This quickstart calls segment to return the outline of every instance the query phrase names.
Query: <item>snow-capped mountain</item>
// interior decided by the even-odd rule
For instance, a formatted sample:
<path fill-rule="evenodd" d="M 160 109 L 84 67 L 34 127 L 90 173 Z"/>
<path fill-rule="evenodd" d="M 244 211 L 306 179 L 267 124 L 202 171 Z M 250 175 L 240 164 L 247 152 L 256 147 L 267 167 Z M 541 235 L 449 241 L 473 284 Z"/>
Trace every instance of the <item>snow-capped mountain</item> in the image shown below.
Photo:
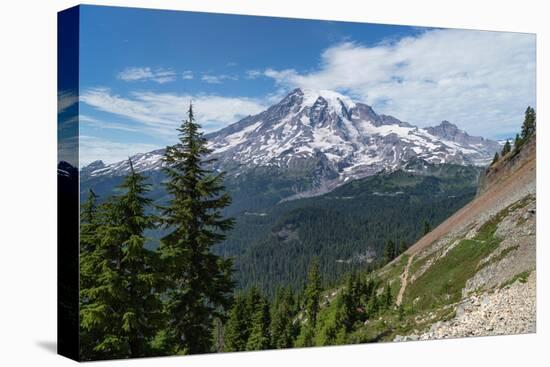
<path fill-rule="evenodd" d="M 382 171 L 402 168 L 412 160 L 423 160 L 430 163 L 453 163 L 465 165 L 487 165 L 500 146 L 497 142 L 480 137 L 471 136 L 446 120 L 436 127 L 420 128 L 391 116 L 376 113 L 371 107 L 336 92 L 324 90 L 295 89 L 278 103 L 256 115 L 247 117 L 221 130 L 207 135 L 209 145 L 218 161 L 218 168 L 225 170 L 230 175 L 238 175 L 249 169 L 257 167 L 270 167 L 275 169 L 313 172 L 315 183 L 313 193 L 325 192 L 349 180 L 372 175 Z M 83 174 L 91 176 L 125 174 L 129 167 L 126 161 L 105 166 L 102 162 L 95 162 L 82 170 Z M 131 157 L 135 168 L 140 171 L 161 169 L 163 149 Z"/>

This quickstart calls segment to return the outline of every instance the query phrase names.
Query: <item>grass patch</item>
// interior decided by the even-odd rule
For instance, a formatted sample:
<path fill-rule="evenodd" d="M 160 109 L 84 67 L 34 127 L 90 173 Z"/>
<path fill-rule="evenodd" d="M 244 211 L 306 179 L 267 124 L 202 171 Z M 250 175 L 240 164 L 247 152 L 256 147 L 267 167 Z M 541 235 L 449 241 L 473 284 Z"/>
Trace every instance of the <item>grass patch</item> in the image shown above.
<path fill-rule="evenodd" d="M 524 205 L 523 201 L 515 203 L 499 212 L 482 225 L 473 239 L 463 239 L 443 257 L 435 261 L 430 268 L 407 287 L 403 302 L 412 306 L 415 299 L 419 299 L 414 305 L 414 309 L 423 310 L 435 309 L 444 305 L 456 302 L 461 299 L 462 292 L 467 280 L 474 276 L 479 269 L 478 264 L 499 246 L 501 240 L 494 235 L 498 225 L 509 213 L 520 205 Z"/>
<path fill-rule="evenodd" d="M 408 261 L 409 257 L 409 255 L 407 254 L 403 254 L 396 262 L 392 263 L 386 271 L 382 274 L 380 274 L 380 272 L 378 277 L 381 281 L 386 282 L 390 280 L 400 276 L 404 270 Z"/>
<path fill-rule="evenodd" d="M 413 261 L 409 269 L 409 280 L 412 275 L 413 275 L 417 273 L 426 263 L 432 259 L 437 255 L 439 251 L 436 251 L 420 259 Z"/>
<path fill-rule="evenodd" d="M 519 273 L 514 276 L 509 280 L 500 285 L 500 289 L 504 288 L 518 281 L 523 284 L 526 283 L 531 271 L 525 271 L 520 273 Z"/>

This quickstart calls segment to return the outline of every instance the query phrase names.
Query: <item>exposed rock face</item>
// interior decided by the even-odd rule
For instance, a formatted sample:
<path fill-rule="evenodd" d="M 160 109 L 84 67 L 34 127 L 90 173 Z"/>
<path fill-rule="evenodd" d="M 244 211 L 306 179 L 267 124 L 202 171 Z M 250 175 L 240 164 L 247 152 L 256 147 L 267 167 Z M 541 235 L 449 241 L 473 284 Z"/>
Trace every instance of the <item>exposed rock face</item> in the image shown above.
<path fill-rule="evenodd" d="M 534 157 L 536 153 L 536 135 L 534 135 L 522 146 L 520 151 L 516 152 L 514 149 L 504 157 L 503 157 L 496 163 L 488 167 L 484 175 L 481 176 L 478 194 L 485 192 L 488 188 L 495 185 L 504 178 L 509 176 L 520 168 L 529 161 L 529 157 Z"/>
<path fill-rule="evenodd" d="M 433 323 L 428 331 L 420 334 L 413 334 L 406 336 L 397 336 L 393 341 L 406 341 L 464 337 L 473 336 L 486 336 L 531 333 L 536 332 L 536 289 L 535 272 L 529 275 L 526 282 L 519 280 L 510 285 L 479 295 L 473 295 L 462 300 L 456 307 L 456 317 L 449 321 Z"/>
<path fill-rule="evenodd" d="M 369 106 L 333 91 L 296 89 L 276 104 L 256 115 L 247 117 L 219 131 L 206 135 L 214 158 L 218 159 L 216 167 L 234 176 L 259 167 L 269 167 L 302 175 L 306 174 L 312 178 L 311 187 L 307 192 L 297 193 L 297 197 L 317 195 L 327 192 L 350 180 L 370 176 L 385 170 L 403 169 L 411 161 L 434 163 L 454 163 L 464 165 L 487 165 L 499 147 L 498 143 L 484 138 L 471 136 L 445 120 L 439 126 L 428 128 L 418 128 L 389 115 L 379 115 Z M 127 160 L 105 166 L 100 162 L 95 162 L 81 170 L 84 177 L 118 176 L 127 174 L 130 166 Z M 135 169 L 140 172 L 159 170 L 162 166 L 162 149 L 143 154 L 138 154 L 132 157 Z"/>
<path fill-rule="evenodd" d="M 509 154 L 486 171 L 482 188 L 477 198 L 428 234 L 409 249 L 408 254 L 414 257 L 418 264 L 412 274 L 408 274 L 409 282 L 413 284 L 464 241 L 482 246 L 493 246 L 485 257 L 462 261 L 474 261 L 474 271 L 465 282 L 459 302 L 446 305 L 429 313 L 431 315 L 443 310 L 454 311 L 454 317 L 445 321 L 438 321 L 409 335 L 395 337 L 394 341 L 417 340 L 440 338 L 528 333 L 536 331 L 536 212 L 536 143 L 534 135 L 516 154 Z M 487 241 L 492 241 L 493 245 L 487 245 Z"/>
<path fill-rule="evenodd" d="M 243 170 L 250 166 L 267 166 L 286 167 L 301 161 L 318 160 L 326 168 L 323 179 L 327 181 L 337 180 L 342 182 L 350 178 L 359 178 L 374 174 L 383 170 L 399 168 L 412 159 L 421 159 L 433 163 L 487 164 L 495 151 L 499 149 L 499 143 L 479 137 L 473 137 L 446 121 L 436 127 L 420 129 L 389 115 L 379 115 L 369 106 L 332 91 L 296 89 L 277 104 L 257 115 L 248 118 L 208 136 L 215 155 L 224 167 L 233 166 Z"/>

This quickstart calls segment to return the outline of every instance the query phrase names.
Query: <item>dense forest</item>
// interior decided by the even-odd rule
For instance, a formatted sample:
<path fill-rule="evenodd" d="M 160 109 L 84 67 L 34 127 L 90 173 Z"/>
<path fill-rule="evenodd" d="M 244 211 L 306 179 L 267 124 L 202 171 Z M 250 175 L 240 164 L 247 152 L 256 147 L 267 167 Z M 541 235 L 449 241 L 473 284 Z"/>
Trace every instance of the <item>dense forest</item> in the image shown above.
<path fill-rule="evenodd" d="M 409 246 L 424 234 L 425 221 L 434 227 L 475 197 L 479 168 L 454 165 L 427 166 L 425 174 L 400 171 L 387 173 L 360 180 L 356 180 L 322 196 L 284 202 L 261 212 L 245 212 L 235 216 L 236 223 L 226 240 L 214 249 L 218 254 L 235 257 L 235 275 L 239 288 L 245 289 L 255 284 L 271 296 L 279 286 L 290 286 L 296 291 L 302 288 L 311 259 L 316 256 L 325 284 L 332 284 L 346 273 L 368 267 L 373 268 L 383 263 L 383 251 L 385 243 L 391 240 L 396 249 Z"/>

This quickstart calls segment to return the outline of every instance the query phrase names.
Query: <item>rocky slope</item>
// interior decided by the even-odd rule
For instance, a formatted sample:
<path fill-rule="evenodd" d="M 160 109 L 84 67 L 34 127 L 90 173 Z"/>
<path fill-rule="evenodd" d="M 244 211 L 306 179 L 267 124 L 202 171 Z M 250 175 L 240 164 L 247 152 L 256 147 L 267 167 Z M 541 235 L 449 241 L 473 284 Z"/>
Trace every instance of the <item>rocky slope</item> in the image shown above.
<path fill-rule="evenodd" d="M 536 161 L 535 156 L 536 144 L 534 135 L 518 152 L 511 152 L 496 164 L 487 169 L 483 177 L 478 197 L 411 247 L 402 257 L 409 259 L 399 278 L 393 281 L 399 285 L 402 298 L 398 300 L 403 307 L 415 310 L 414 325 L 406 329 L 410 333 L 393 335 L 396 341 L 455 337 L 527 333 L 536 331 L 536 257 Z M 405 263 L 400 258 L 386 266 L 390 268 Z"/>

